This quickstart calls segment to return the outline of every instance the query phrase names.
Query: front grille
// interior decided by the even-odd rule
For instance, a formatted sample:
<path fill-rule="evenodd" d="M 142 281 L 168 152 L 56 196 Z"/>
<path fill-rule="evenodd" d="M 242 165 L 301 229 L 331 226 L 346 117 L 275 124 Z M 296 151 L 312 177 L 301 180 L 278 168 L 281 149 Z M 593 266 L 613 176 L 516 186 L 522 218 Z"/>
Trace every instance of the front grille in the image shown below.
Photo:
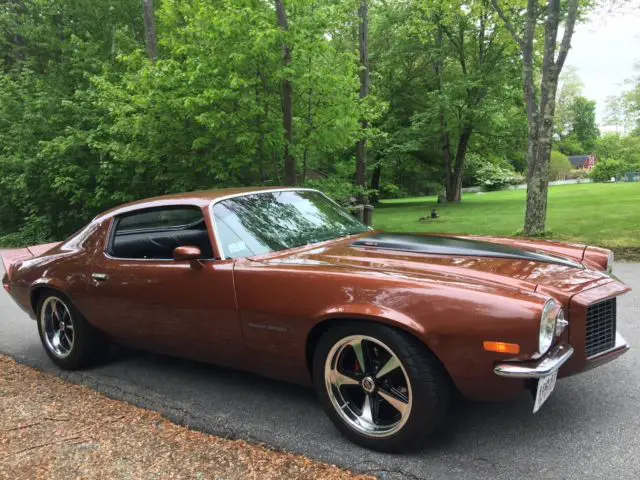
<path fill-rule="evenodd" d="M 589 306 L 587 312 L 586 341 L 586 356 L 590 357 L 613 348 L 615 344 L 616 330 L 616 298 L 612 298 Z"/>

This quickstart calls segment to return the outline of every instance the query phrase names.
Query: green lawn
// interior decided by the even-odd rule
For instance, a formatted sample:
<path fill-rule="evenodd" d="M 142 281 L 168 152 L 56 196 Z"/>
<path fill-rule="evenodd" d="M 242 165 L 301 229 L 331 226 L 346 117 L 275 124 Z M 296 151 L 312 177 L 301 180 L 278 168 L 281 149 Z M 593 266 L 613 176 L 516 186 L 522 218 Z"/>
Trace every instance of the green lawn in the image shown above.
<path fill-rule="evenodd" d="M 550 187 L 547 225 L 551 239 L 571 241 L 612 248 L 621 254 L 635 256 L 640 252 L 640 182 L 619 184 L 587 184 Z M 460 233 L 499 236 L 514 236 L 523 226 L 526 193 L 523 189 L 496 192 L 464 195 L 462 204 L 436 205 L 436 197 L 419 197 L 385 200 L 377 206 L 374 216 L 375 227 L 389 231 L 402 232 L 427 232 Z M 434 206 L 441 217 L 436 220 L 419 221 L 420 217 L 428 216 Z"/>

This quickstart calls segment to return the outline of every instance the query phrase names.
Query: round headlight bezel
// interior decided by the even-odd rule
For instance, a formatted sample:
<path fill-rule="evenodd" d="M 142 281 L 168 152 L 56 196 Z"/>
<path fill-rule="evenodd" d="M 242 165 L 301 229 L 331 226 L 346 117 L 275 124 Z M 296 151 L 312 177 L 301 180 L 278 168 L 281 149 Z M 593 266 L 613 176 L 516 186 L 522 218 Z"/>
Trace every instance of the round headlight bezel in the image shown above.
<path fill-rule="evenodd" d="M 539 342 L 538 355 L 541 356 L 547 352 L 551 346 L 555 337 L 557 314 L 556 315 L 557 304 L 555 300 L 549 299 L 545 304 L 541 314 L 539 336 Z"/>

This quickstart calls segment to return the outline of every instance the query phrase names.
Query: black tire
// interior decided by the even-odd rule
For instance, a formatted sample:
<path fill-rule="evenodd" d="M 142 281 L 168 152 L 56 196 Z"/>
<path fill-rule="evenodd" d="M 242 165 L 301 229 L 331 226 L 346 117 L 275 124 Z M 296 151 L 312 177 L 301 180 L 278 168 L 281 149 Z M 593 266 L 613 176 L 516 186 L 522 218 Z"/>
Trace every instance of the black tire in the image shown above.
<path fill-rule="evenodd" d="M 353 442 L 363 447 L 377 451 L 398 453 L 419 450 L 424 446 L 428 438 L 445 419 L 452 396 L 452 382 L 439 360 L 430 352 L 428 348 L 413 336 L 403 331 L 380 324 L 354 321 L 350 321 L 331 328 L 320 338 L 314 353 L 313 366 L 313 379 L 316 391 L 326 413 L 340 432 Z M 340 415 L 332 402 L 325 379 L 325 364 L 333 347 L 350 336 L 364 336 L 373 338 L 388 346 L 401 363 L 410 384 L 409 390 L 412 396 L 412 406 L 404 423 L 399 430 L 381 438 L 363 434 Z M 358 384 L 351 387 L 358 390 Z"/>
<path fill-rule="evenodd" d="M 36 311 L 39 336 L 46 353 L 55 364 L 64 370 L 77 370 L 95 364 L 104 358 L 108 345 L 102 334 L 89 324 L 79 311 L 75 307 L 66 295 L 54 290 L 46 290 L 41 293 L 38 299 Z M 55 353 L 50 341 L 46 341 L 45 322 L 43 318 L 43 306 L 48 302 L 57 301 L 62 303 L 68 310 L 73 332 L 73 341 L 68 353 L 63 356 Z"/>

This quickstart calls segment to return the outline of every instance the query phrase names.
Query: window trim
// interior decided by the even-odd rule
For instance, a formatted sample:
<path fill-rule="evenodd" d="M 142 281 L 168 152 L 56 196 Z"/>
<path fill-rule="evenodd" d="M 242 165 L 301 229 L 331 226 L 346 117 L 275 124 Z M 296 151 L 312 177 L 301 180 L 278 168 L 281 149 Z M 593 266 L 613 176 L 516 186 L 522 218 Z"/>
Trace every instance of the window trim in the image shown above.
<path fill-rule="evenodd" d="M 194 204 L 172 204 L 159 206 L 145 207 L 125 212 L 111 218 L 106 244 L 103 253 L 107 259 L 120 261 L 167 262 L 175 262 L 176 260 L 172 258 L 160 259 L 116 257 L 112 255 L 112 249 L 115 238 L 115 234 L 122 217 L 156 210 L 177 209 L 193 209 L 199 211 L 202 215 L 202 219 L 183 226 L 179 228 L 168 227 L 162 230 L 178 230 L 200 222 L 204 221 L 208 238 L 212 248 L 213 258 L 200 258 L 199 261 L 216 261 L 214 246 L 205 218 L 206 212 L 201 206 Z M 143 233 L 146 231 L 152 231 L 152 229 L 138 229 L 130 233 Z M 216 235 L 215 230 L 212 234 Z M 217 240 L 213 239 L 217 244 Z"/>
<path fill-rule="evenodd" d="M 344 210 L 344 208 L 332 199 L 322 192 L 316 189 L 310 188 L 284 187 L 282 188 L 269 188 L 247 192 L 236 193 L 219 197 L 212 200 L 209 205 L 209 209 L 215 244 L 218 250 L 221 260 L 227 260 L 220 241 L 214 211 L 214 207 L 216 204 L 229 199 L 259 194 L 293 191 L 309 191 L 318 193 L 323 196 L 342 210 Z M 308 246 L 315 245 L 319 243 L 323 243 L 330 240 L 324 240 L 324 241 L 313 243 Z M 278 253 L 293 249 L 291 248 L 287 249 L 281 250 Z M 368 227 L 370 231 L 373 228 Z M 292 247 L 296 249 L 301 247 Z M 241 258 L 249 258 L 247 257 L 238 257 Z"/>

